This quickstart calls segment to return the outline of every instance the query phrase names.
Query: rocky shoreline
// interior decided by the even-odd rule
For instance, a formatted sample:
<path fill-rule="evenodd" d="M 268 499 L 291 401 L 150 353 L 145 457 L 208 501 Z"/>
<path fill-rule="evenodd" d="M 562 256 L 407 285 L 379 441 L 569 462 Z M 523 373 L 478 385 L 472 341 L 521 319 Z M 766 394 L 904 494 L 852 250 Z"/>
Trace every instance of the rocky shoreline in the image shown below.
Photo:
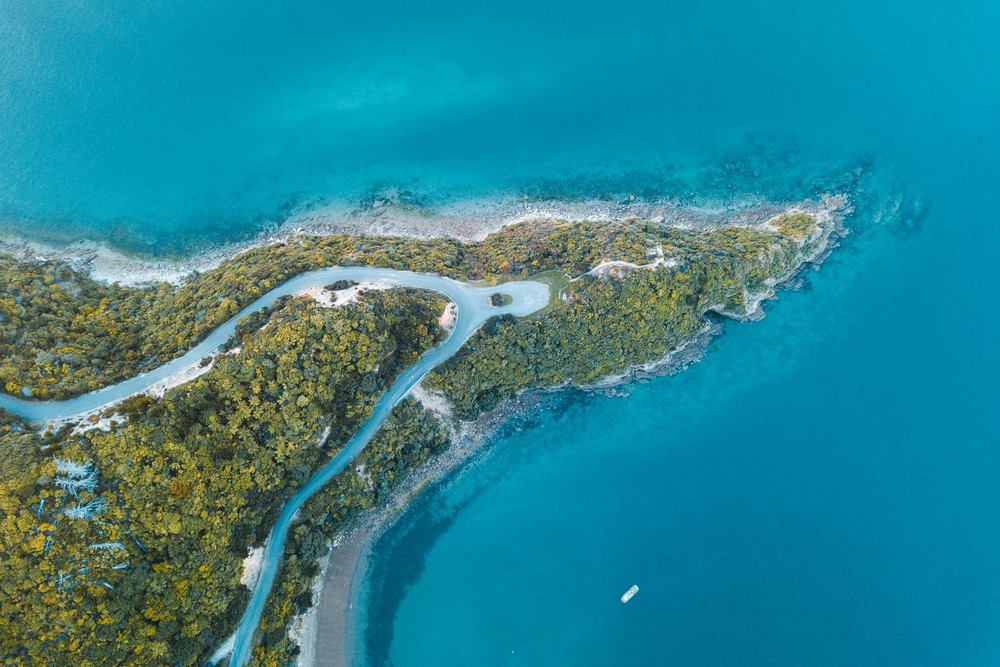
<path fill-rule="evenodd" d="M 354 650 L 352 643 L 358 634 L 360 593 L 367 574 L 372 545 L 417 496 L 430 485 L 439 482 L 482 453 L 503 425 L 514 419 L 525 415 L 555 394 L 568 390 L 616 395 L 628 395 L 620 387 L 636 382 L 644 382 L 659 377 L 676 375 L 702 359 L 710 343 L 724 333 L 724 320 L 733 318 L 725 313 L 710 313 L 705 328 L 687 343 L 658 360 L 635 366 L 586 386 L 569 384 L 525 391 L 471 422 L 462 422 L 440 407 L 440 396 L 428 400 L 428 393 L 419 386 L 411 394 L 451 429 L 451 445 L 421 467 L 411 471 L 383 506 L 356 519 L 354 525 L 333 542 L 351 545 L 338 554 L 337 547 L 324 564 L 313 586 L 319 601 L 299 620 L 297 633 L 303 640 L 298 667 L 323 667 L 346 664 Z M 843 219 L 852 212 L 845 198 L 823 199 L 822 208 L 811 211 L 828 217 L 828 235 L 813 254 L 803 258 L 798 268 L 764 293 L 752 296 L 754 306 L 748 319 L 759 319 L 765 315 L 760 304 L 775 297 L 779 288 L 794 289 L 801 285 L 801 275 L 810 268 L 817 269 L 830 254 L 844 232 Z M 317 642 L 328 643 L 320 638 L 319 627 L 339 631 L 342 651 L 331 654 L 328 646 L 321 651 Z M 353 578 L 346 586 L 341 580 L 344 572 L 351 572 Z M 317 661 L 316 655 L 325 655 L 323 661 Z"/>
<path fill-rule="evenodd" d="M 528 221 L 619 221 L 638 219 L 684 228 L 705 229 L 729 225 L 756 226 L 789 208 L 794 202 L 778 201 L 762 202 L 755 198 L 744 201 L 691 207 L 672 202 L 612 202 L 596 199 L 577 201 L 545 200 L 532 202 L 510 194 L 500 199 L 468 199 L 431 209 L 414 209 L 389 201 L 377 200 L 367 208 L 360 211 L 345 204 L 330 205 L 293 215 L 275 229 L 247 241 L 223 245 L 182 257 L 166 259 L 128 253 L 98 241 L 79 241 L 64 245 L 43 242 L 7 231 L 0 233 L 0 252 L 10 254 L 20 260 L 60 260 L 102 282 L 136 285 L 163 282 L 178 284 L 195 272 L 205 272 L 251 249 L 288 242 L 301 235 L 351 234 L 365 236 L 398 236 L 422 239 L 452 238 L 465 242 L 480 241 L 490 234 L 506 226 Z"/>

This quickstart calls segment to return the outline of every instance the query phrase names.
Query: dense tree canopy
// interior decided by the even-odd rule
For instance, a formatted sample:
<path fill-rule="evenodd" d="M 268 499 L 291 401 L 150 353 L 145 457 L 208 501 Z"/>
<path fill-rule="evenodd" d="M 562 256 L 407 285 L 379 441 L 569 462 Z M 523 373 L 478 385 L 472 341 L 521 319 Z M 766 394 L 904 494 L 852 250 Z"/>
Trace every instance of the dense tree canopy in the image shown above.
<path fill-rule="evenodd" d="M 800 218 L 796 230 L 802 231 L 800 238 L 754 229 L 736 227 L 707 232 L 662 229 L 646 241 L 648 247 L 654 243 L 667 261 L 653 270 L 635 268 L 627 265 L 611 266 L 601 275 L 586 274 L 568 283 L 562 290 L 562 304 L 537 316 L 523 319 L 502 318 L 487 324 L 470 343 L 428 378 L 429 387 L 447 392 L 460 418 L 471 419 L 524 389 L 571 383 L 583 386 L 636 365 L 660 359 L 698 334 L 706 325 L 705 313 L 712 311 L 740 318 L 750 315 L 758 297 L 795 271 L 801 263 L 808 230 Z"/>
<path fill-rule="evenodd" d="M 20 262 L 0 253 L 0 392 L 37 398 L 65 398 L 96 389 L 150 369 L 183 353 L 242 308 L 295 274 L 332 265 L 366 265 L 432 272 L 464 279 L 480 279 L 496 282 L 556 269 L 575 276 L 604 260 L 646 261 L 649 250 L 662 243 L 666 252 L 713 254 L 720 258 L 741 259 L 747 279 L 768 274 L 772 267 L 753 263 L 752 251 L 765 258 L 767 247 L 798 248 L 815 219 L 808 214 L 783 216 L 772 231 L 734 226 L 709 232 L 673 229 L 638 221 L 565 223 L 546 221 L 507 226 L 480 243 L 464 245 L 452 240 L 353 237 L 342 235 L 300 237 L 291 242 L 253 249 L 204 274 L 193 276 L 179 286 L 164 284 L 135 288 L 97 283 L 60 262 Z"/>
<path fill-rule="evenodd" d="M 239 585 L 241 563 L 250 545 L 261 543 L 284 500 L 338 450 L 368 415 L 382 388 L 444 334 L 436 321 L 445 303 L 436 296 L 393 290 L 365 294 L 359 303 L 336 309 L 319 308 L 305 299 L 291 300 L 273 314 L 265 331 L 246 337 L 239 355 L 222 355 L 208 373 L 167 393 L 160 401 L 145 396 L 130 400 L 110 430 L 95 428 L 80 434 L 63 433 L 43 441 L 29 427 L 6 415 L 0 423 L 3 474 L 0 489 L 0 577 L 5 603 L 0 614 L 0 635 L 6 664 L 97 665 L 110 664 L 197 665 L 232 628 L 245 600 L 245 588 Z M 377 488 L 413 455 L 407 448 L 420 446 L 420 430 L 397 425 L 418 419 L 409 405 L 370 451 Z M 345 490 L 335 498 L 346 505 L 369 506 L 378 492 L 354 481 L 348 471 L 330 487 Z M 89 471 L 81 486 L 58 470 L 61 465 Z M 338 522 L 348 514 L 332 513 L 330 521 Z"/>

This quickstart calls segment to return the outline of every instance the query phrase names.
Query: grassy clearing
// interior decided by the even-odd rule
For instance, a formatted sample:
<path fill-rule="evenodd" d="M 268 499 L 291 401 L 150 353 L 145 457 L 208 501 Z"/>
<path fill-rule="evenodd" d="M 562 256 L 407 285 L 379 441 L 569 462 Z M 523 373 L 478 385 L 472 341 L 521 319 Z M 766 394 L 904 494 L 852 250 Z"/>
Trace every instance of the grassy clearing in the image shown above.
<path fill-rule="evenodd" d="M 534 316 L 546 313 L 558 306 L 562 303 L 562 297 L 570 282 L 569 278 L 562 270 L 551 270 L 531 276 L 529 280 L 543 283 L 550 286 L 549 302 L 546 307 L 535 313 Z"/>

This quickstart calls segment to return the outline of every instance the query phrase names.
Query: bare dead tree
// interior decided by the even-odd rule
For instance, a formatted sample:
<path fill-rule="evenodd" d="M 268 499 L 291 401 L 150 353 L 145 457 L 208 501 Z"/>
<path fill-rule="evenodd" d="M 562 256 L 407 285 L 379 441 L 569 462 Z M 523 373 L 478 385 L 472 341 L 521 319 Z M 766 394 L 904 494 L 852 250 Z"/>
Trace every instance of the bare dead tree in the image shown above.
<path fill-rule="evenodd" d="M 71 478 L 76 479 L 84 478 L 91 474 L 93 470 L 93 465 L 91 462 L 79 463 L 63 459 L 57 457 L 53 457 L 57 464 L 57 474 L 64 474 Z"/>
<path fill-rule="evenodd" d="M 76 519 L 88 520 L 95 516 L 106 508 L 107 504 L 104 498 L 96 497 L 86 503 L 79 502 L 74 506 L 67 509 L 64 513 L 67 518 Z"/>
<path fill-rule="evenodd" d="M 69 494 L 76 498 L 81 491 L 85 490 L 93 492 L 96 488 L 97 484 L 97 474 L 95 470 L 91 469 L 85 476 L 79 477 L 56 477 L 55 484 Z"/>

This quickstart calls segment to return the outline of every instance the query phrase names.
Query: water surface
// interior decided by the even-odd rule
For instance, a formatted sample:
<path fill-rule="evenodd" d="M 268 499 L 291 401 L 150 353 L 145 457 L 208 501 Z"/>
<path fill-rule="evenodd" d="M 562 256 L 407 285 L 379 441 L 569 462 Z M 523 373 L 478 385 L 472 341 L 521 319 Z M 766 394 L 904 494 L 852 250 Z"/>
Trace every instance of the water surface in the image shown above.
<path fill-rule="evenodd" d="M 134 6 L 0 1 L 0 218 L 5 228 L 46 238 L 101 238 L 132 249 L 168 253 L 255 233 L 298 207 L 329 201 L 354 201 L 387 184 L 411 189 L 432 203 L 505 191 L 596 196 L 642 188 L 699 202 L 758 194 L 793 199 L 828 187 L 831 173 L 870 155 L 869 201 L 891 201 L 896 190 L 927 205 L 919 230 L 857 234 L 801 292 L 783 295 L 764 322 L 732 326 L 700 364 L 681 376 L 634 387 L 629 398 L 567 396 L 533 417 L 534 426 L 502 436 L 486 460 L 416 503 L 376 549 L 362 657 L 373 664 L 996 664 L 1000 656 L 998 506 L 998 352 L 996 183 L 1000 181 L 1000 9 L 995 2 L 663 2 L 317 2 L 154 2 Z M 719 165 L 691 181 L 681 164 Z M 617 598 L 633 582 L 642 590 L 627 606 Z M 858 226 L 893 211 L 867 208 Z"/>

